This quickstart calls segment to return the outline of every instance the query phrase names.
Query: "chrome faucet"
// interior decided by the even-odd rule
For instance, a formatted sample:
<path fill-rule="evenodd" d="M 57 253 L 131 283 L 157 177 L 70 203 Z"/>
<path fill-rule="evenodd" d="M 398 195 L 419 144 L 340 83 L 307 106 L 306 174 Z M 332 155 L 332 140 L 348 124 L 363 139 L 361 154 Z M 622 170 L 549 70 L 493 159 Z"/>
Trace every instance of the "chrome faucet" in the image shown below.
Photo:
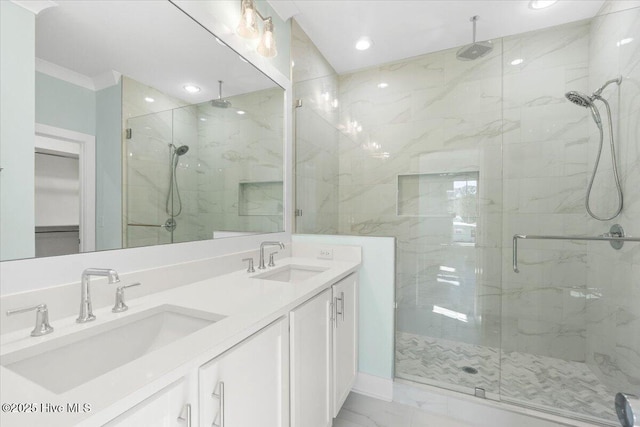
<path fill-rule="evenodd" d="M 264 257 L 264 248 L 267 246 L 279 246 L 281 250 L 282 249 L 286 248 L 282 242 L 270 241 L 266 241 L 261 243 L 260 248 L 260 260 L 258 269 L 266 269 Z"/>
<path fill-rule="evenodd" d="M 76 320 L 77 323 L 84 323 L 95 320 L 95 317 L 92 312 L 92 307 L 89 284 L 90 282 L 90 276 L 107 276 L 110 284 L 118 283 L 120 280 L 116 271 L 111 269 L 89 268 L 83 271 L 81 279 L 81 302 L 79 316 Z"/>

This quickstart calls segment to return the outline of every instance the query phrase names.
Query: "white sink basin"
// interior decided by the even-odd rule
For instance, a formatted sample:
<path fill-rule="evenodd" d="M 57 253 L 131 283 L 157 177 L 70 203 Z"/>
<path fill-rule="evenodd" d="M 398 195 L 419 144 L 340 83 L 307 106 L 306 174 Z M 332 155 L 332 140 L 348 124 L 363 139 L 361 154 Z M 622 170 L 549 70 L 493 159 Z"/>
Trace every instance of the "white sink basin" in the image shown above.
<path fill-rule="evenodd" d="M 288 265 L 271 270 L 252 277 L 256 279 L 271 280 L 276 281 L 294 283 L 300 283 L 329 269 L 325 267 L 309 266 L 297 265 Z"/>
<path fill-rule="evenodd" d="M 1 365 L 55 393 L 59 394 L 67 391 L 205 327 L 223 318 L 221 315 L 169 305 L 163 305 L 63 337 L 2 356 L 0 361 Z"/>

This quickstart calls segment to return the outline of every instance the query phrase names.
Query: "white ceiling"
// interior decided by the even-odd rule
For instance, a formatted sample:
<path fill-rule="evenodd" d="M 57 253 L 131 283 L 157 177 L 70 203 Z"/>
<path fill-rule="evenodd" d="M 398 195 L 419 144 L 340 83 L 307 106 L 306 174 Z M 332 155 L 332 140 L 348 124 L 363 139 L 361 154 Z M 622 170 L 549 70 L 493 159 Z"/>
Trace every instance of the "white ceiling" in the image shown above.
<path fill-rule="evenodd" d="M 469 18 L 478 14 L 477 40 L 487 40 L 544 28 L 593 17 L 604 4 L 604 0 L 560 0 L 548 9 L 536 10 L 529 8 L 529 0 L 274 0 L 268 1 L 282 18 L 293 16 L 337 72 L 342 73 L 471 43 L 472 39 L 472 25 Z M 368 51 L 358 51 L 354 48 L 357 38 L 368 35 L 373 41 L 373 45 Z"/>
<path fill-rule="evenodd" d="M 97 81 L 106 74 L 116 71 L 188 103 L 197 103 L 218 98 L 218 80 L 224 80 L 223 97 L 250 92 L 276 86 L 273 82 L 251 65 L 242 61 L 239 55 L 225 45 L 216 42 L 216 38 L 168 1 L 147 0 L 143 1 L 125 1 L 93 0 L 89 1 L 57 1 L 57 6 L 44 10 L 36 16 L 36 57 Z M 202 88 L 198 94 L 188 94 L 182 87 L 189 82 Z"/>

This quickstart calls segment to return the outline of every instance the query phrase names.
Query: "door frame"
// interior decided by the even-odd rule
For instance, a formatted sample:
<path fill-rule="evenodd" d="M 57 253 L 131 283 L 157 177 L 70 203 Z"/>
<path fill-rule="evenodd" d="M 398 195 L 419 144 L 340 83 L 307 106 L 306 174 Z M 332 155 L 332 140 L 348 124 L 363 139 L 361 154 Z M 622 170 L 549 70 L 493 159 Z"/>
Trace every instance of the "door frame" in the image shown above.
<path fill-rule="evenodd" d="M 93 252 L 96 248 L 96 155 L 95 136 L 57 127 L 35 123 L 35 150 L 44 150 L 65 155 L 78 156 L 79 162 L 79 188 L 80 202 L 79 211 L 80 215 L 79 222 L 80 252 Z"/>

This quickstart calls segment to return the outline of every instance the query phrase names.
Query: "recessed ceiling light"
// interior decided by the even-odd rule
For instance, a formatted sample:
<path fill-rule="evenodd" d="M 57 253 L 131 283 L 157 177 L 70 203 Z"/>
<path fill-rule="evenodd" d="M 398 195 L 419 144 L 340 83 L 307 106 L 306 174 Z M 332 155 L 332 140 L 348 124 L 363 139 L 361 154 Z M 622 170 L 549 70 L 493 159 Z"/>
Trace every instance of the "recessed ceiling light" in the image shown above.
<path fill-rule="evenodd" d="M 204 117 L 200 117 L 199 120 L 205 122 L 203 121 L 207 121 L 207 118 Z"/>
<path fill-rule="evenodd" d="M 242 115 L 246 114 L 244 113 L 246 112 L 242 110 L 238 110 L 237 113 L 237 114 Z"/>
<path fill-rule="evenodd" d="M 184 90 L 190 93 L 196 93 L 200 91 L 201 89 L 197 86 L 190 84 L 186 84 L 188 85 L 183 86 Z"/>
<path fill-rule="evenodd" d="M 381 89 L 387 88 L 389 86 L 388 83 L 384 82 L 382 82 L 378 84 L 377 87 Z"/>
<path fill-rule="evenodd" d="M 146 102 L 151 103 L 155 102 L 155 99 L 150 97 L 145 97 L 144 99 Z"/>
<path fill-rule="evenodd" d="M 363 51 L 369 49 L 372 45 L 372 40 L 368 37 L 362 37 L 357 40 L 355 47 L 358 50 Z"/>
<path fill-rule="evenodd" d="M 635 39 L 631 38 L 625 38 L 620 40 L 615 44 L 619 47 L 630 43 Z"/>
<path fill-rule="evenodd" d="M 518 58 L 511 61 L 511 65 L 519 65 L 523 63 L 525 61 L 521 58 Z"/>
<path fill-rule="evenodd" d="M 556 0 L 531 0 L 529 4 L 529 8 L 536 10 L 543 9 L 549 7 L 553 5 L 558 1 Z"/>

